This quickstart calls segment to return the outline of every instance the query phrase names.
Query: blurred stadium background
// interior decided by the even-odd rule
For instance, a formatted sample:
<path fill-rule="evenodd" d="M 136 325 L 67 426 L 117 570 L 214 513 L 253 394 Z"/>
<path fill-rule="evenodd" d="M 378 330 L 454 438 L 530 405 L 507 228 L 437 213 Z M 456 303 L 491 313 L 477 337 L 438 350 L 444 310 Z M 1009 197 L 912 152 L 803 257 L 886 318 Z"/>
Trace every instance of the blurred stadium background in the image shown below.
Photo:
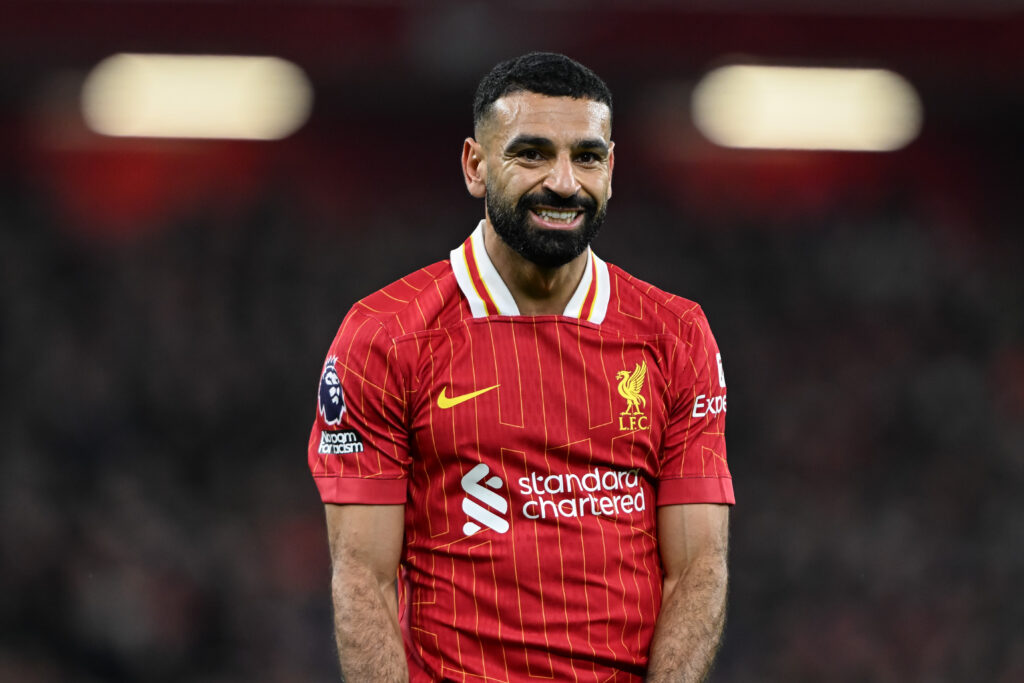
<path fill-rule="evenodd" d="M 733 518 L 729 622 L 714 681 L 1024 681 L 1024 242 L 1023 230 L 1024 13 L 1011 0 L 724 0 L 700 2 L 530 2 L 515 10 L 482 3 L 174 1 L 0 3 L 0 414 L 0 680 L 32 683 L 63 681 L 335 681 L 323 513 L 304 461 L 322 355 L 351 302 L 419 266 L 444 258 L 483 213 L 464 190 L 457 163 L 476 81 L 497 60 L 534 48 L 566 52 L 604 75 L 616 96 L 617 190 L 597 252 L 654 284 L 703 303 L 723 351 L 732 394 L 728 447 L 739 503 Z M 277 142 L 113 137 L 90 131 L 82 112 L 82 85 L 100 61 L 123 52 L 278 56 L 302 68 L 314 95 L 311 113 L 294 133 Z M 890 69 L 913 86 L 922 124 L 905 146 L 890 152 L 729 149 L 713 144 L 695 127 L 690 96 L 712 68 L 734 63 Z"/>

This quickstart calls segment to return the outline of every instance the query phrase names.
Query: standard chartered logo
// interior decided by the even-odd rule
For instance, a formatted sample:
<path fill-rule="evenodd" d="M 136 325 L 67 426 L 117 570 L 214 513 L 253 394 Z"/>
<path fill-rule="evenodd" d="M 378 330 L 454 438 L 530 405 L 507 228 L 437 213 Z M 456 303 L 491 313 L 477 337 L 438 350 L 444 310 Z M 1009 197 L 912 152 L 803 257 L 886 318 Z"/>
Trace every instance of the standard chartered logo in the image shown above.
<path fill-rule="evenodd" d="M 580 474 L 571 473 L 541 475 L 534 472 L 518 479 L 522 516 L 531 520 L 587 517 L 592 516 L 614 517 L 644 511 L 647 507 L 639 469 L 615 470 L 598 467 Z M 490 468 L 485 464 L 480 462 L 462 477 L 461 486 L 467 495 L 462 501 L 462 510 L 469 518 L 462 528 L 467 537 L 487 528 L 499 533 L 505 533 L 511 528 L 505 514 L 509 512 L 509 501 L 497 492 L 505 485 L 498 476 L 490 476 Z"/>
<path fill-rule="evenodd" d="M 489 475 L 490 471 L 486 464 L 479 463 L 462 477 L 461 486 L 468 496 L 462 500 L 462 508 L 472 521 L 465 522 L 463 530 L 466 535 L 472 535 L 486 527 L 500 533 L 506 533 L 509 528 L 508 522 L 503 516 L 508 510 L 508 504 L 505 498 L 494 492 L 503 486 L 502 480 L 496 476 L 489 477 L 482 486 L 481 482 Z"/>

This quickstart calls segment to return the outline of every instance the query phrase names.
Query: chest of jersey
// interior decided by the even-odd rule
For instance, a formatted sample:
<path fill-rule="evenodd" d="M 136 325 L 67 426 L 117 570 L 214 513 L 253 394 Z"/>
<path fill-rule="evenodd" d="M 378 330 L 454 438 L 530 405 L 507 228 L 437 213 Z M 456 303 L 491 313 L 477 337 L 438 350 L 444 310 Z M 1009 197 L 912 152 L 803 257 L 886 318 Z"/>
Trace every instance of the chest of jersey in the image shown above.
<path fill-rule="evenodd" d="M 655 500 L 661 438 L 668 418 L 668 388 L 657 340 L 622 336 L 590 324 L 555 317 L 477 319 L 418 338 L 408 404 L 412 458 L 409 481 L 405 554 L 411 622 L 423 660 L 443 671 L 448 661 L 458 660 L 461 668 L 506 681 L 488 669 L 496 663 L 546 679 L 571 680 L 578 657 L 641 666 L 660 602 L 660 567 L 657 553 Z M 588 660 L 585 669 L 606 679 L 613 671 Z M 451 614 L 464 615 L 468 621 L 451 624 Z"/>
<path fill-rule="evenodd" d="M 555 317 L 479 319 L 420 338 L 409 409 L 415 458 L 410 480 L 410 495 L 424 495 L 435 515 L 426 520 L 428 536 L 469 536 L 482 532 L 505 533 L 516 521 L 523 525 L 571 519 L 583 524 L 617 520 L 646 527 L 653 507 L 653 485 L 659 470 L 658 455 L 661 433 L 667 419 L 667 384 L 657 343 L 652 339 L 619 336 L 595 326 Z"/>

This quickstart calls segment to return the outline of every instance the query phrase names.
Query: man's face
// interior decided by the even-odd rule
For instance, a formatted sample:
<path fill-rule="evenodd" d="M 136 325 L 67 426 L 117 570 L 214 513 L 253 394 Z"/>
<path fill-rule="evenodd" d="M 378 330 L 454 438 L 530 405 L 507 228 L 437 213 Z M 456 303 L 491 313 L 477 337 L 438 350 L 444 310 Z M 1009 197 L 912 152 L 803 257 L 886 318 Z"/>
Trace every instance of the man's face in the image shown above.
<path fill-rule="evenodd" d="M 518 92 L 499 99 L 478 133 L 486 155 L 486 210 L 491 224 L 504 242 L 529 261 L 548 269 L 564 265 L 583 252 L 599 231 L 611 192 L 611 177 L 614 159 L 610 133 L 610 111 L 606 105 L 590 100 L 546 96 L 528 92 Z"/>

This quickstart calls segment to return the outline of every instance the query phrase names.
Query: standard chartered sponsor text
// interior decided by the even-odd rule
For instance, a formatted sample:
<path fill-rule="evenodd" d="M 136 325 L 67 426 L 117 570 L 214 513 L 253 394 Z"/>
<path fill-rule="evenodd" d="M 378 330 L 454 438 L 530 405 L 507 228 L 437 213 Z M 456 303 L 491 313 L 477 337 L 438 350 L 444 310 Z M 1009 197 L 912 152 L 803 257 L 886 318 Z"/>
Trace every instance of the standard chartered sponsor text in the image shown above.
<path fill-rule="evenodd" d="M 522 507 L 524 516 L 530 519 L 540 519 L 597 515 L 607 516 L 645 510 L 646 503 L 638 469 L 622 470 L 603 469 L 598 467 L 581 475 L 571 473 L 542 476 L 535 473 L 518 479 L 520 494 L 531 497 Z"/>

